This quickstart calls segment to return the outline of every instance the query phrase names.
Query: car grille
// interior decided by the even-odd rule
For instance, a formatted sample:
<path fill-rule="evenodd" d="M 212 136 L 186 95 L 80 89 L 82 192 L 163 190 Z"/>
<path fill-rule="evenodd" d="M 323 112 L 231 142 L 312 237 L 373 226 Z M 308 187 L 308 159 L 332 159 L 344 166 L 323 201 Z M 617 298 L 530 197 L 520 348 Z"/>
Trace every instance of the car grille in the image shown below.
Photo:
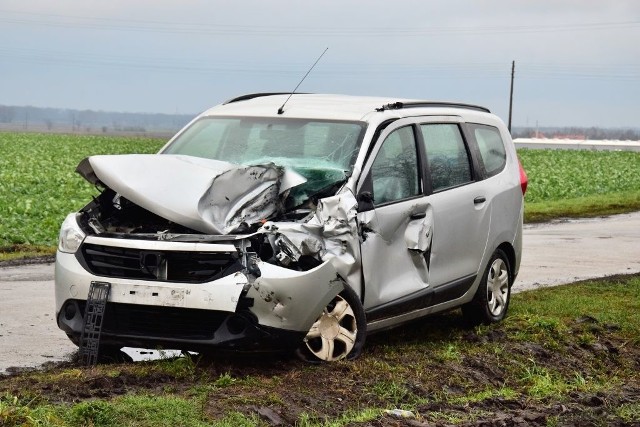
<path fill-rule="evenodd" d="M 212 340 L 215 332 L 230 313 L 208 310 L 204 310 L 116 303 L 108 303 L 105 308 L 106 312 L 103 318 L 102 332 L 107 334 L 137 336 L 148 338 L 185 339 Z M 85 311 L 86 301 L 78 301 L 81 312 Z"/>
<path fill-rule="evenodd" d="M 91 244 L 84 244 L 77 254 L 80 263 L 89 271 L 97 276 L 158 281 L 164 281 L 184 283 L 201 283 L 217 279 L 241 270 L 242 266 L 235 252 L 191 252 L 169 251 L 156 251 Z"/>

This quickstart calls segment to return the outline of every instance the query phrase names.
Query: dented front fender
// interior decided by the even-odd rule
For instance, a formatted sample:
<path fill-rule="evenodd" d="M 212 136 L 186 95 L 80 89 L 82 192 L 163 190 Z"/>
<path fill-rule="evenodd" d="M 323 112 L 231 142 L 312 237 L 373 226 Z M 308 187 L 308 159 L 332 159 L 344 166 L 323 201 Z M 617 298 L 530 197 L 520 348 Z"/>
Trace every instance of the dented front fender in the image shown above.
<path fill-rule="evenodd" d="M 332 263 L 327 261 L 317 267 L 307 271 L 297 271 L 262 262 L 257 263 L 262 275 L 254 281 L 245 296 L 253 299 L 253 305 L 250 309 L 257 317 L 261 325 L 282 329 L 307 332 L 327 304 L 344 289 L 344 283 L 339 277 Z"/>

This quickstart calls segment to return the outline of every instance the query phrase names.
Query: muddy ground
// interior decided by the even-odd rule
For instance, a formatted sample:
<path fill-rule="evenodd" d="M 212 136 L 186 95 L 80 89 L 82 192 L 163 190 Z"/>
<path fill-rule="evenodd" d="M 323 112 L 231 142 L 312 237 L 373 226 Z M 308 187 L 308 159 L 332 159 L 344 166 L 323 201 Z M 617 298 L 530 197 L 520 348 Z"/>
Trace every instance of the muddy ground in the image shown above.
<path fill-rule="evenodd" d="M 193 359 L 167 369 L 167 363 L 150 362 L 104 365 L 92 370 L 68 370 L 79 365 L 75 361 L 53 364 L 46 368 L 47 377 L 29 375 L 27 371 L 15 372 L 0 379 L 0 394 L 24 395 L 53 403 L 73 403 L 95 398 L 106 399 L 137 392 L 156 395 L 170 394 L 185 397 L 202 396 L 205 415 L 219 420 L 232 411 L 258 416 L 265 425 L 295 425 L 306 412 L 316 421 L 334 420 L 343 414 L 368 408 L 388 409 L 410 407 L 416 418 L 401 418 L 385 415 L 358 425 L 377 426 L 444 426 L 453 424 L 467 426 L 561 426 L 640 425 L 640 418 L 630 420 L 620 416 L 620 408 L 631 405 L 636 411 L 640 395 L 640 346 L 622 338 L 616 325 L 601 324 L 591 317 L 578 318 L 569 323 L 570 333 L 553 339 L 553 346 L 546 342 L 513 339 L 517 326 L 509 322 L 482 329 L 464 328 L 459 313 L 452 313 L 370 337 L 363 356 L 355 361 L 313 365 L 306 364 L 289 355 L 221 354 Z M 599 387 L 585 387 L 546 396 L 532 397 L 532 391 L 521 376 L 521 364 L 526 364 L 541 372 L 552 372 L 551 378 L 582 376 L 587 382 L 599 383 Z M 499 390 L 491 396 L 474 401 L 468 397 L 486 390 Z M 597 342 L 582 343 L 579 338 L 587 332 L 598 334 Z M 443 357 L 442 349 L 448 347 L 457 349 L 452 357 Z M 516 391 L 514 396 L 499 393 L 505 387 Z M 614 388 L 601 383 L 607 377 L 617 384 Z"/>

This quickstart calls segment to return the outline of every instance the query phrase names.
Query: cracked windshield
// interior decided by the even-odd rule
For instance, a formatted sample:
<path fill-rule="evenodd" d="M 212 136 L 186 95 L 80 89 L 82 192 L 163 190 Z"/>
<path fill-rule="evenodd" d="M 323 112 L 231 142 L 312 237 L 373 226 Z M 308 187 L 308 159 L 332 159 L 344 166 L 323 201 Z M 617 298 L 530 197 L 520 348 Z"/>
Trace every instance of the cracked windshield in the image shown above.
<path fill-rule="evenodd" d="M 232 118 L 202 118 L 193 124 L 167 147 L 162 154 L 180 154 L 220 160 L 243 165 L 257 165 L 271 162 L 279 166 L 291 168 L 306 178 L 307 182 L 291 190 L 290 198 L 293 206 L 297 206 L 317 194 L 332 188 L 346 179 L 355 160 L 364 130 L 364 124 L 355 122 L 315 121 L 294 119 Z"/>

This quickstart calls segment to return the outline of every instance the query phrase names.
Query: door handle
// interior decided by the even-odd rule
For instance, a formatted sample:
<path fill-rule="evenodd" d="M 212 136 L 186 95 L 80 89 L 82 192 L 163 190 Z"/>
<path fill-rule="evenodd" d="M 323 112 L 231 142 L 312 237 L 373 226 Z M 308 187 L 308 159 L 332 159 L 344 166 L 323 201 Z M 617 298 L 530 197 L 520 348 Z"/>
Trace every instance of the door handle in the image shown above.
<path fill-rule="evenodd" d="M 487 199 L 483 196 L 479 196 L 474 199 L 474 204 L 480 204 L 485 202 L 486 200 Z"/>
<path fill-rule="evenodd" d="M 411 213 L 410 219 L 412 220 L 421 219 L 426 217 L 426 212 L 417 212 L 412 214 Z"/>

